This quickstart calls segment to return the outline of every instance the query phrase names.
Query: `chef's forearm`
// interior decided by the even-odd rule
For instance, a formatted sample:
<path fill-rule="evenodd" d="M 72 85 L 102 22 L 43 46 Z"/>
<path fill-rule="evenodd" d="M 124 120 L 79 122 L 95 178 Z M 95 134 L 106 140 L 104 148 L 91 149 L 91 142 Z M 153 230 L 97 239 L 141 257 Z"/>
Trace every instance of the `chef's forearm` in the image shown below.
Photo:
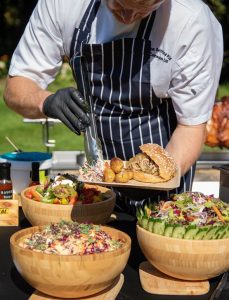
<path fill-rule="evenodd" d="M 23 77 L 15 76 L 17 77 L 11 77 L 7 79 L 7 81 L 4 93 L 4 99 L 8 107 L 9 107 L 24 117 L 29 118 L 45 118 L 44 114 L 41 112 L 42 106 L 43 101 L 45 100 L 47 96 L 51 94 L 50 92 L 42 89 L 33 81 L 27 78 Z"/>
<path fill-rule="evenodd" d="M 178 124 L 178 125 L 171 138 L 166 148 L 166 149 L 171 155 L 175 160 L 178 166 L 180 166 L 182 175 L 186 173 L 198 158 L 201 152 L 204 141 L 205 135 L 206 124 L 195 125 L 191 126 L 187 126 Z"/>

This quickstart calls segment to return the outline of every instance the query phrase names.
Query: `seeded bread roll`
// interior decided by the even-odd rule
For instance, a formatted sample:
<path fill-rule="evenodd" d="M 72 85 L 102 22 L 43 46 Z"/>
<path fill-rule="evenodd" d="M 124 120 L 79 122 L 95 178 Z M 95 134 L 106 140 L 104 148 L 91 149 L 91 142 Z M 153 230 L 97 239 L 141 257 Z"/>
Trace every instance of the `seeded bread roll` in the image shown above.
<path fill-rule="evenodd" d="M 175 175 L 176 169 L 176 165 L 174 160 L 165 149 L 157 144 L 153 144 L 147 143 L 149 144 L 144 144 L 140 146 L 141 151 L 150 157 L 158 167 L 160 177 L 161 177 L 166 180 L 170 180 Z"/>
<path fill-rule="evenodd" d="M 140 146 L 141 153 L 138 154 L 132 158 L 127 162 L 127 168 L 133 171 L 133 179 L 143 182 L 154 183 L 158 183 L 167 181 L 174 177 L 176 170 L 176 165 L 172 157 L 166 152 L 164 148 L 156 144 L 152 144 L 144 144 Z"/>

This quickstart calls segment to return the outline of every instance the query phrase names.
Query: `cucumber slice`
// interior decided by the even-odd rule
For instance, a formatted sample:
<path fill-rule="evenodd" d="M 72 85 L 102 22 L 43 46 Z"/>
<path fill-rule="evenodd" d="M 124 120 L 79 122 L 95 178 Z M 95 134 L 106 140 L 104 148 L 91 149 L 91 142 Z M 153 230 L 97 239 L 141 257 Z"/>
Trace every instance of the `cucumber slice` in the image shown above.
<path fill-rule="evenodd" d="M 209 229 L 209 227 L 207 226 L 203 226 L 205 227 L 200 227 L 198 230 L 198 231 L 194 237 L 194 240 L 202 240 L 205 236 L 207 233 Z"/>
<path fill-rule="evenodd" d="M 174 226 L 175 225 L 170 224 L 166 224 L 164 232 L 164 236 L 171 237 L 172 237 Z"/>
<path fill-rule="evenodd" d="M 173 232 L 172 237 L 176 238 L 183 239 L 184 235 L 186 231 L 185 226 L 178 225 L 177 224 L 174 228 Z"/>
<path fill-rule="evenodd" d="M 229 238 L 229 227 L 228 225 L 225 233 L 223 237 L 223 239 L 228 238 Z"/>
<path fill-rule="evenodd" d="M 211 240 L 215 238 L 215 235 L 219 228 L 219 226 L 211 226 L 206 234 L 203 238 L 203 240 Z"/>
<path fill-rule="evenodd" d="M 141 215 L 139 210 L 137 208 L 136 211 L 136 217 L 137 219 L 141 219 Z"/>
<path fill-rule="evenodd" d="M 137 209 L 136 213 L 136 217 L 139 225 L 141 226 L 141 225 L 142 221 L 141 223 L 143 215 L 139 209 Z"/>
<path fill-rule="evenodd" d="M 148 217 L 144 216 L 143 217 L 141 221 L 141 224 L 144 229 L 148 230 Z"/>
<path fill-rule="evenodd" d="M 222 238 L 225 234 L 227 230 L 227 226 L 219 226 L 218 230 L 216 231 L 214 239 L 222 239 Z"/>
<path fill-rule="evenodd" d="M 164 234 L 165 226 L 165 222 L 163 220 L 159 219 L 155 219 L 154 221 L 153 232 L 156 234 L 162 235 Z"/>
<path fill-rule="evenodd" d="M 154 222 L 154 218 L 150 218 L 148 222 L 148 231 L 152 232 L 153 233 Z"/>
<path fill-rule="evenodd" d="M 43 197 L 41 200 L 42 203 L 53 204 L 54 202 L 54 198 L 51 198 L 51 199 Z"/>
<path fill-rule="evenodd" d="M 197 225 L 191 225 L 189 226 L 188 226 L 184 235 L 184 239 L 186 239 L 193 240 L 196 235 L 198 231 L 198 227 L 195 226 Z"/>
<path fill-rule="evenodd" d="M 142 224 L 142 219 L 140 218 L 137 219 L 137 224 L 142 227 L 143 227 Z"/>
<path fill-rule="evenodd" d="M 143 209 L 144 213 L 144 215 L 148 217 L 149 219 L 151 211 L 151 210 L 146 204 Z"/>
<path fill-rule="evenodd" d="M 140 215 L 143 217 L 144 216 L 144 212 L 142 208 L 140 206 L 139 211 Z"/>

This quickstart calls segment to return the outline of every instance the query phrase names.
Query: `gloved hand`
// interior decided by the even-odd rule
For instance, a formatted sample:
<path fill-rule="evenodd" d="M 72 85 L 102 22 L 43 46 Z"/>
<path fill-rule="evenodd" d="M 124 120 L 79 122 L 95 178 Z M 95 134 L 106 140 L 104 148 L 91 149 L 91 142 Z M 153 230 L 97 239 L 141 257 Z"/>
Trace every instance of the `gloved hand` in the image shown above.
<path fill-rule="evenodd" d="M 55 93 L 51 95 L 46 98 L 43 104 L 43 108 L 42 109 L 44 114 L 48 117 L 55 118 L 60 120 L 69 128 L 76 134 L 80 135 L 81 131 L 85 131 L 86 127 L 90 125 L 90 120 L 88 116 L 87 117 L 87 112 L 89 112 L 89 106 L 87 102 L 83 98 L 80 92 L 76 89 L 72 87 L 61 89 Z"/>

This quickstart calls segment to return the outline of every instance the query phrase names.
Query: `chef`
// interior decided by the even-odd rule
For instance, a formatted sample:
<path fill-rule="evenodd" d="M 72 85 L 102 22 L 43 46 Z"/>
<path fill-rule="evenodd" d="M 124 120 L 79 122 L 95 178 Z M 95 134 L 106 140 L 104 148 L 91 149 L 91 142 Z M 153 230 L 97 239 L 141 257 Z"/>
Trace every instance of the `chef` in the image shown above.
<path fill-rule="evenodd" d="M 219 80 L 223 56 L 223 43 L 221 27 L 205 2 L 198 0 L 45 0 L 39 0 L 33 12 L 22 37 L 13 55 L 4 96 L 7 105 L 21 115 L 28 118 L 50 117 L 59 119 L 75 133 L 80 134 L 90 124 L 84 100 L 84 85 L 82 79 L 82 57 L 86 60 L 93 98 L 94 111 L 96 118 L 98 134 L 102 144 L 104 159 L 110 159 L 115 156 L 127 160 L 139 152 L 139 145 L 147 143 L 156 143 L 167 149 L 181 169 L 181 185 L 175 192 L 190 190 L 194 174 L 195 162 L 200 154 L 204 140 L 206 123 L 210 119 Z M 60 69 L 64 56 L 68 57 L 78 89 L 71 87 L 59 90 L 53 94 L 45 89 L 52 82 Z"/>

